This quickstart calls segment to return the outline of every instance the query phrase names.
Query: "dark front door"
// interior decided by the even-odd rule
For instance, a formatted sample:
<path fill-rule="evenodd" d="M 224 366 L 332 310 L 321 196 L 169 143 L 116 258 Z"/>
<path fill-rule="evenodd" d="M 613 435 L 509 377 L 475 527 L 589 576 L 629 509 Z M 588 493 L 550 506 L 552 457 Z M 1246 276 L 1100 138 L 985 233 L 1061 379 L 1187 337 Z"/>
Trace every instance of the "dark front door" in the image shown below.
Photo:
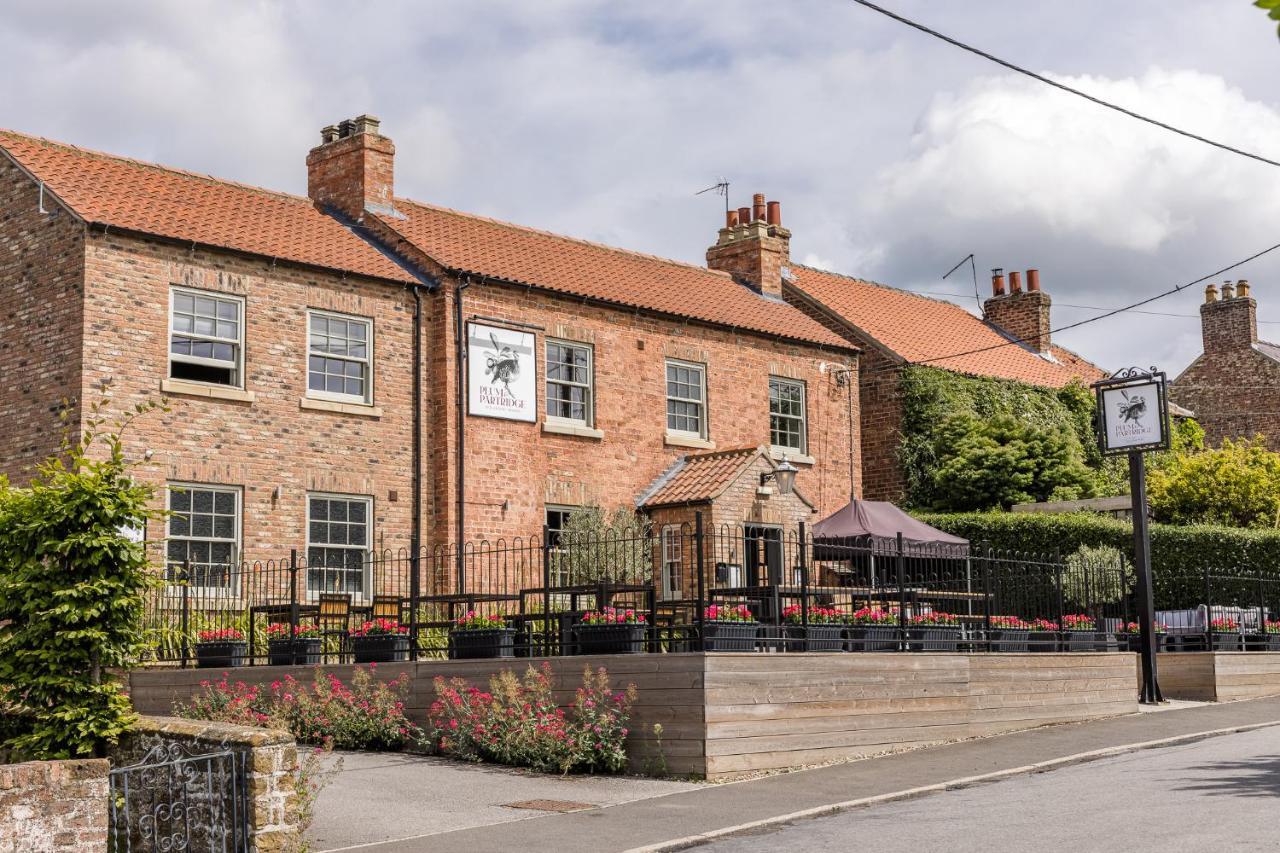
<path fill-rule="evenodd" d="M 745 571 L 748 585 L 781 585 L 783 572 L 782 530 L 778 527 L 756 526 L 748 526 L 744 528 L 745 547 Z"/>

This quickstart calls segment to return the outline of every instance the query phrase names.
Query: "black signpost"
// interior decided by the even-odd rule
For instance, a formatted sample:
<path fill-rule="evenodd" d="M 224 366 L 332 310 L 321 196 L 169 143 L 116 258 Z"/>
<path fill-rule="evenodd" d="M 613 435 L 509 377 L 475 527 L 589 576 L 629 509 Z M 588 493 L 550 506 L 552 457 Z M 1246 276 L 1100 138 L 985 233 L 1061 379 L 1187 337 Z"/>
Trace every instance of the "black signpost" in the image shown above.
<path fill-rule="evenodd" d="M 1164 701 L 1158 684 L 1156 657 L 1158 647 L 1154 631 L 1154 601 L 1152 588 L 1144 452 L 1156 450 L 1168 450 L 1170 436 L 1165 374 L 1153 368 L 1143 370 L 1132 366 L 1094 384 L 1097 402 L 1097 424 L 1100 449 L 1105 456 L 1125 454 L 1129 457 L 1138 606 L 1141 644 L 1142 681 L 1140 703 L 1154 704 Z"/>

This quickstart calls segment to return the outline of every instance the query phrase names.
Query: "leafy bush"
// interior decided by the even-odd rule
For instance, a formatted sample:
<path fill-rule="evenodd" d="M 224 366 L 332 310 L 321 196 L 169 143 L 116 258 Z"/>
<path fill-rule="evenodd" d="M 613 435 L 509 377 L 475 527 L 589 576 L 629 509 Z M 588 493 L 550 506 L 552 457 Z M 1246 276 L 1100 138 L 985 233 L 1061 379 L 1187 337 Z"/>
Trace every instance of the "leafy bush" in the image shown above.
<path fill-rule="evenodd" d="M 0 480 L 0 683 L 8 687 L 8 724 L 3 727 L 3 747 L 30 759 L 53 759 L 102 754 L 129 726 L 135 715 L 112 670 L 128 667 L 143 654 L 144 592 L 155 582 L 143 544 L 127 534 L 142 527 L 153 514 L 148 508 L 153 490 L 132 480 L 119 437 L 129 418 L 118 423 L 116 433 L 101 435 L 105 458 L 89 458 L 103 422 L 98 406 L 87 416 L 82 440 L 65 448 L 65 458 L 55 457 L 41 464 L 29 488 L 16 490 Z M 144 404 L 135 407 L 134 416 L 154 407 Z"/>
<path fill-rule="evenodd" d="M 1104 545 L 1098 546 L 1081 545 L 1066 558 L 1062 582 L 1064 600 L 1068 605 L 1089 606 L 1118 603 L 1131 592 L 1135 579 L 1133 566 L 1118 547 Z"/>
<path fill-rule="evenodd" d="M 1280 521 L 1280 454 L 1267 449 L 1263 437 L 1257 436 L 1252 441 L 1224 439 L 1220 448 L 1197 452 L 1168 454 L 1150 473 L 1148 485 L 1149 499 L 1153 517 L 1159 521 L 1174 524 L 1211 524 L 1255 528 L 1275 528 Z"/>
<path fill-rule="evenodd" d="M 621 692 L 612 692 L 606 670 L 585 668 L 582 687 L 577 690 L 573 705 L 567 712 L 556 704 L 551 691 L 552 670 L 548 662 L 539 669 L 529 666 L 522 680 L 508 669 L 492 677 L 487 692 L 458 679 L 435 678 L 436 699 L 429 709 L 432 745 L 441 753 L 466 760 L 528 767 L 541 772 L 619 772 L 626 767 L 625 742 L 630 709 L 636 697 L 634 685 Z"/>
<path fill-rule="evenodd" d="M 226 722 L 287 730 L 300 742 L 354 750 L 398 750 L 417 743 L 422 737 L 422 731 L 404 715 L 404 699 L 409 689 L 408 675 L 402 675 L 388 682 L 375 681 L 369 668 L 357 667 L 349 685 L 316 666 L 311 684 L 307 685 L 290 675 L 267 686 L 228 681 L 225 672 L 220 680 L 201 682 L 202 691 L 189 703 L 175 703 L 174 715 L 191 719 Z"/>
<path fill-rule="evenodd" d="M 599 581 L 621 582 L 643 577 L 652 571 L 652 552 L 649 523 L 646 518 L 630 507 L 619 507 L 610 513 L 598 506 L 592 505 L 576 509 L 569 515 L 560 534 L 559 547 L 552 552 L 552 570 L 559 573 L 571 584 L 593 583 Z"/>

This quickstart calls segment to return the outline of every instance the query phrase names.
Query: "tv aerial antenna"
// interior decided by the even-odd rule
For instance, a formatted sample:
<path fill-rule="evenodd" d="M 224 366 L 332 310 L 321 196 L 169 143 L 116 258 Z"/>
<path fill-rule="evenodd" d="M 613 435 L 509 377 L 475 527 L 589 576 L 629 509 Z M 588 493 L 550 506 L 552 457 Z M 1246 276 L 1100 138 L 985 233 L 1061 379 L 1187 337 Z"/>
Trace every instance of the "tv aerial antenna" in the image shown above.
<path fill-rule="evenodd" d="M 730 184 L 726 177 L 721 176 L 715 184 L 695 193 L 695 195 L 701 195 L 709 192 L 713 192 L 724 197 L 725 203 L 725 210 L 727 214 L 730 210 L 729 195 L 729 190 Z"/>
<path fill-rule="evenodd" d="M 944 281 L 953 273 L 968 262 L 971 268 L 974 290 L 975 299 L 977 302 L 979 310 L 985 318 L 985 310 L 984 312 L 976 274 L 976 264 L 974 259 L 974 255 L 970 253 L 941 277 Z"/>

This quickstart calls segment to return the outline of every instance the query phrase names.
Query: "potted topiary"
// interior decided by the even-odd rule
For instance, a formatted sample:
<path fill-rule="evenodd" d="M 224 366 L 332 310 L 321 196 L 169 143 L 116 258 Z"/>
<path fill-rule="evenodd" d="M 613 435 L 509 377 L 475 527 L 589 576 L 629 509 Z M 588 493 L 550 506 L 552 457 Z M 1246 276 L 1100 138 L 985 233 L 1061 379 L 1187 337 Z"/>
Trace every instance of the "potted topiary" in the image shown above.
<path fill-rule="evenodd" d="M 349 635 L 355 663 L 376 663 L 408 660 L 410 644 L 408 627 L 391 618 L 378 618 L 364 623 Z"/>
<path fill-rule="evenodd" d="M 290 639 L 290 625 L 286 623 L 275 623 L 267 625 L 268 655 L 270 665 L 316 665 L 321 663 L 322 635 L 319 626 L 314 624 L 299 624 L 293 627 L 292 639 Z"/>
<path fill-rule="evenodd" d="M 1224 617 L 1210 620 L 1211 651 L 1239 651 L 1241 647 L 1241 641 L 1240 622 L 1235 619 Z"/>
<path fill-rule="evenodd" d="M 782 616 L 786 626 L 786 636 L 794 642 L 788 644 L 788 650 L 817 652 L 844 651 L 844 623 L 845 615 L 838 608 L 812 607 L 808 609 L 806 626 L 800 605 L 791 605 L 783 610 Z"/>
<path fill-rule="evenodd" d="M 1056 622 L 1041 618 L 1037 618 L 1025 623 L 1028 633 L 1027 651 L 1032 652 L 1056 652 L 1058 648 L 1058 626 Z"/>
<path fill-rule="evenodd" d="M 1004 652 L 1027 652 L 1031 630 L 1029 624 L 1017 616 L 1001 616 L 991 616 L 990 621 L 991 628 L 986 638 L 990 641 L 990 650 Z"/>
<path fill-rule="evenodd" d="M 448 637 L 448 652 L 450 658 L 459 659 L 488 658 L 511 658 L 515 656 L 514 645 L 515 630 L 508 626 L 506 618 L 503 614 L 490 615 L 470 611 L 456 619 L 450 629 Z"/>
<path fill-rule="evenodd" d="M 847 616 L 846 647 L 848 651 L 897 651 L 900 647 L 900 620 L 897 613 L 877 608 L 865 607 Z"/>
<path fill-rule="evenodd" d="M 956 615 L 936 611 L 917 614 L 911 617 L 908 622 L 907 637 L 908 641 L 907 648 L 911 651 L 939 651 L 956 652 L 962 631 L 959 619 Z"/>
<path fill-rule="evenodd" d="M 712 604 L 705 608 L 703 626 L 703 650 L 708 652 L 745 651 L 754 651 L 759 627 L 759 623 L 745 603 L 734 606 Z"/>
<path fill-rule="evenodd" d="M 589 611 L 572 627 L 578 654 L 614 654 L 643 652 L 647 627 L 644 614 L 631 609 L 605 607 L 599 611 Z"/>
<path fill-rule="evenodd" d="M 222 628 L 199 631 L 195 652 L 198 666 L 202 668 L 223 667 L 239 667 L 245 665 L 247 656 L 247 644 L 243 633 L 237 628 Z"/>
<path fill-rule="evenodd" d="M 1087 651 L 1106 651 L 1106 635 L 1097 631 L 1097 624 L 1094 618 L 1085 614 L 1067 614 L 1062 617 L 1062 626 L 1065 650 L 1070 652 Z"/>
<path fill-rule="evenodd" d="M 1123 626 L 1123 630 L 1117 632 L 1117 638 L 1120 644 L 1120 651 L 1141 652 L 1141 639 L 1140 624 L 1136 622 L 1128 622 Z M 1159 652 L 1167 651 L 1168 635 L 1166 625 L 1162 623 L 1154 623 L 1154 638 Z"/>

